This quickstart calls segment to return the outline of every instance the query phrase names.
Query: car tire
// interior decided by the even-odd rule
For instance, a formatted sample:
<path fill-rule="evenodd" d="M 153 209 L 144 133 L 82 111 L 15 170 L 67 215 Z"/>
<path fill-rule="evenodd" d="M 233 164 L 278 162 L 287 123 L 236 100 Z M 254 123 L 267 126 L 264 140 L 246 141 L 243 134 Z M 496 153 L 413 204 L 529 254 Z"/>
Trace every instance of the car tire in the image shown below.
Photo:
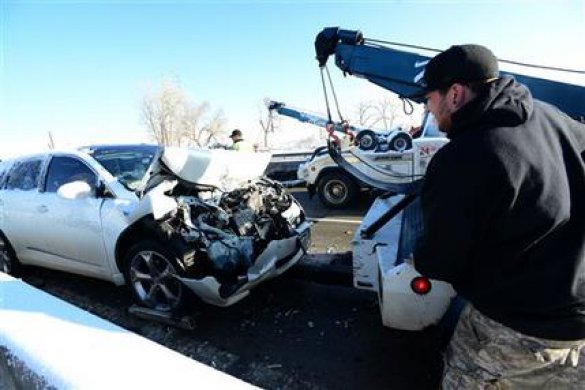
<path fill-rule="evenodd" d="M 378 146 L 378 137 L 375 131 L 369 130 L 360 130 L 356 136 L 355 140 L 355 144 L 358 145 L 359 149 L 365 151 L 371 151 L 375 150 Z"/>
<path fill-rule="evenodd" d="M 17 258 L 11 245 L 7 239 L 1 231 L 0 234 L 0 271 L 13 276 L 20 276 L 20 263 Z"/>
<path fill-rule="evenodd" d="M 353 179 L 346 174 L 341 172 L 331 172 L 323 175 L 318 181 L 317 192 L 320 200 L 326 207 L 334 209 L 345 208 L 354 202 L 359 192 L 359 187 Z"/>
<path fill-rule="evenodd" d="M 143 241 L 132 246 L 127 253 L 124 260 L 125 276 L 128 284 L 133 293 L 135 299 L 139 305 L 152 309 L 164 312 L 174 312 L 182 307 L 185 297 L 185 287 L 178 279 L 180 268 L 172 251 L 155 241 Z"/>
<path fill-rule="evenodd" d="M 408 150 L 412 148 L 412 137 L 405 132 L 398 132 L 389 142 L 389 149 L 395 151 L 403 151 Z"/>

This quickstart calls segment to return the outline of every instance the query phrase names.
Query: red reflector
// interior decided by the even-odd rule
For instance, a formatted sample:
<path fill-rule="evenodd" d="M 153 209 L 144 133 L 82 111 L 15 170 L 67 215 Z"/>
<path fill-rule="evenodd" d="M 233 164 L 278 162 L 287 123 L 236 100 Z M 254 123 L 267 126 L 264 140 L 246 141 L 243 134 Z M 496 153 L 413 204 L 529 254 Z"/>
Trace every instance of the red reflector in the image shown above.
<path fill-rule="evenodd" d="M 418 294 L 422 295 L 426 294 L 430 292 L 432 286 L 430 280 L 426 278 L 421 276 L 422 277 L 417 277 L 412 280 L 411 283 L 411 287 L 414 292 Z"/>

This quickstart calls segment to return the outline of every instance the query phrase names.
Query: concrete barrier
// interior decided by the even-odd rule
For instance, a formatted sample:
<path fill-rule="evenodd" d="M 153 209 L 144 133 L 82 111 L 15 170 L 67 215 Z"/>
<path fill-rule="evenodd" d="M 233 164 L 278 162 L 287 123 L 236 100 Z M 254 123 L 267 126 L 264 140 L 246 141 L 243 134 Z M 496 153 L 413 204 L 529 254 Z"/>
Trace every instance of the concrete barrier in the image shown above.
<path fill-rule="evenodd" d="M 253 386 L 182 355 L 128 331 L 9 276 L 0 271 L 0 390 L 17 389 L 122 389 L 205 388 L 240 389 L 254 388 Z"/>

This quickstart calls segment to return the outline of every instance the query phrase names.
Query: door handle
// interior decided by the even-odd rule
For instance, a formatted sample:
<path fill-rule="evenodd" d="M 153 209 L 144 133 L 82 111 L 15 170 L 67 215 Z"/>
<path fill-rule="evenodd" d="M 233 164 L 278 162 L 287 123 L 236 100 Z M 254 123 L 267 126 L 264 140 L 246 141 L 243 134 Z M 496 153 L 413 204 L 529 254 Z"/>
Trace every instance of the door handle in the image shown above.
<path fill-rule="evenodd" d="M 41 205 L 37 206 L 37 211 L 41 213 L 45 213 L 48 212 L 48 207 L 45 205 Z"/>

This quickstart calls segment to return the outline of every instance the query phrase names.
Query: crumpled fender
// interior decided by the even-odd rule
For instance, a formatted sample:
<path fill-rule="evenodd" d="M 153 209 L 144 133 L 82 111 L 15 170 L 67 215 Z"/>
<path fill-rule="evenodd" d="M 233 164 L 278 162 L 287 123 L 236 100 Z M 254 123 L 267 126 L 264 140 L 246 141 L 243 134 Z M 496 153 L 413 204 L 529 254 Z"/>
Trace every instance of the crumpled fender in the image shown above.
<path fill-rule="evenodd" d="M 148 192 L 136 205 L 135 209 L 128 212 L 128 223 L 131 224 L 138 220 L 146 215 L 152 214 L 155 220 L 159 220 L 177 209 L 178 204 L 175 198 L 164 194 L 171 190 L 176 186 L 177 182 L 175 179 L 171 181 L 164 181 Z"/>

